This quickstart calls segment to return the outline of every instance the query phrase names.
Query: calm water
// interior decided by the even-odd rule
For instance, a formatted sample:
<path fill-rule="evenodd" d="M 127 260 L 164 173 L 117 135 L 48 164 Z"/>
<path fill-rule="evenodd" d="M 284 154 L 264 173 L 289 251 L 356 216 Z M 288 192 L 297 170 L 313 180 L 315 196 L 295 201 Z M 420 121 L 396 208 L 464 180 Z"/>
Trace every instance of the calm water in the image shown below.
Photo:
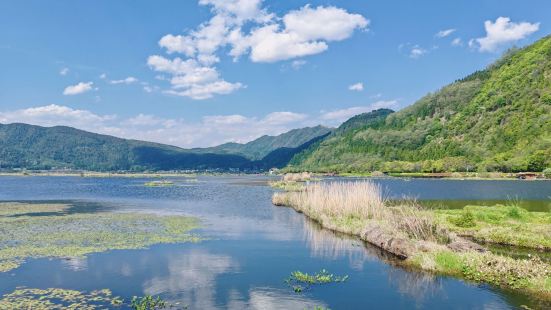
<path fill-rule="evenodd" d="M 146 250 L 120 250 L 90 255 L 82 260 L 35 259 L 8 273 L 0 273 L 0 296 L 19 286 L 42 288 L 53 287 L 87 290 L 110 288 L 115 294 L 128 298 L 134 295 L 153 294 L 198 309 L 226 308 L 237 309 L 311 309 L 316 306 L 338 309 L 507 309 L 532 304 L 528 298 L 483 285 L 476 285 L 445 277 L 437 277 L 396 267 L 394 259 L 355 239 L 335 234 L 324 230 L 291 209 L 271 206 L 270 200 L 273 190 L 266 186 L 266 177 L 199 177 L 199 182 L 188 182 L 183 178 L 173 178 L 179 186 L 155 188 L 142 186 L 148 179 L 126 178 L 30 177 L 0 177 L 0 200 L 55 201 L 68 201 L 76 205 L 75 211 L 92 212 L 103 209 L 186 214 L 199 217 L 204 225 L 197 233 L 210 239 L 197 244 L 156 245 Z M 525 202 L 527 208 L 550 210 L 551 182 L 501 181 L 470 181 L 377 179 L 391 198 L 407 196 L 457 207 L 470 201 L 506 200 L 513 199 Z M 294 270 L 315 272 L 324 268 L 338 275 L 350 275 L 349 282 L 316 287 L 302 294 L 296 294 L 282 282 Z"/>

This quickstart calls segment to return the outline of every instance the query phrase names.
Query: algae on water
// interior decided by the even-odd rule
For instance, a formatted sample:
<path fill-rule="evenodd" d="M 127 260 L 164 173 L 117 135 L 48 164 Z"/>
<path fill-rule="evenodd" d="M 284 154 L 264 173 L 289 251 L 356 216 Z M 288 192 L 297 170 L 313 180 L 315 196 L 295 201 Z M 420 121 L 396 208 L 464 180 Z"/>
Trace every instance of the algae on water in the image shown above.
<path fill-rule="evenodd" d="M 5 272 L 16 268 L 28 258 L 53 257 L 81 257 L 88 254 L 117 249 L 138 249 L 161 243 L 196 242 L 201 238 L 189 232 L 199 226 L 196 219 L 180 215 L 162 216 L 153 214 L 104 212 L 90 213 L 69 213 L 70 204 L 62 204 L 0 203 L 0 272 Z"/>
<path fill-rule="evenodd" d="M 122 305 L 123 301 L 120 297 L 113 296 L 112 292 L 107 289 L 93 291 L 88 293 L 79 291 L 56 288 L 39 289 L 33 288 L 19 288 L 14 291 L 3 296 L 0 300 L 0 309 L 80 309 L 84 310 L 103 309 L 108 309 Z"/>

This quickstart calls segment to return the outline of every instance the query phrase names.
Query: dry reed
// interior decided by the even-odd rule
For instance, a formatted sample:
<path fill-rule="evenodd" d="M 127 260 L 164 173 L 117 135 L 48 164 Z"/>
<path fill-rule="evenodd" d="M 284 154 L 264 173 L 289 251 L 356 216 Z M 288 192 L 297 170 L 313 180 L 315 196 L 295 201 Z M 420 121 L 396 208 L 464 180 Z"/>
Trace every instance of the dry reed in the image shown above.
<path fill-rule="evenodd" d="M 307 172 L 304 172 L 300 173 L 288 173 L 283 176 L 283 181 L 288 182 L 302 182 L 310 180 L 312 177 L 311 173 Z"/>
<path fill-rule="evenodd" d="M 370 181 L 360 181 L 356 182 L 345 182 L 315 183 L 307 185 L 303 191 L 297 192 L 291 192 L 275 193 L 272 198 L 274 205 L 283 206 L 290 206 L 298 211 L 302 212 L 315 219 L 329 218 L 338 220 L 347 219 L 354 219 L 367 222 L 373 220 L 399 233 L 403 233 L 412 239 L 435 241 L 442 241 L 446 239 L 447 233 L 436 225 L 432 218 L 413 201 L 407 202 L 398 206 L 388 207 L 380 186 Z"/>

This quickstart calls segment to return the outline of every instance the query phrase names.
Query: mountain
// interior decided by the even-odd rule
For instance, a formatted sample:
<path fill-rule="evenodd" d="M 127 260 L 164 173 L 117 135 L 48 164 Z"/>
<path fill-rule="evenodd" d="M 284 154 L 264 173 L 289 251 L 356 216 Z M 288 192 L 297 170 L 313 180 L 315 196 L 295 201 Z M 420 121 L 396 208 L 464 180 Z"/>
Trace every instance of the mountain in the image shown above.
<path fill-rule="evenodd" d="M 390 113 L 373 112 L 356 116 L 343 124 L 332 134 L 321 142 L 296 155 L 290 162 L 288 170 L 307 170 L 323 172 L 364 172 L 371 171 L 400 172 L 489 171 L 515 172 L 520 171 L 540 171 L 551 166 L 551 35 L 525 48 L 508 51 L 501 59 L 484 70 L 476 72 L 443 88 L 435 93 L 427 95 L 412 105 L 398 112 Z"/>
<path fill-rule="evenodd" d="M 252 160 L 260 160 L 275 150 L 282 148 L 294 148 L 304 144 L 316 137 L 323 136 L 329 133 L 332 129 L 322 126 L 318 126 L 314 127 L 307 127 L 298 129 L 294 129 L 290 131 L 277 136 L 271 136 L 265 135 L 255 140 L 244 144 L 236 143 L 227 143 L 214 147 L 199 149 L 193 149 L 193 151 L 204 153 L 229 154 L 240 155 Z"/>
<path fill-rule="evenodd" d="M 235 151 L 229 151 L 222 147 L 203 149 L 186 149 L 155 143 L 118 138 L 106 135 L 92 133 L 65 126 L 45 127 L 16 123 L 6 125 L 0 124 L 0 169 L 24 168 L 29 169 L 78 169 L 98 171 L 110 171 L 119 170 L 132 171 L 155 170 L 204 170 L 209 169 L 228 170 L 232 169 L 247 170 L 264 170 L 274 167 L 284 167 L 296 153 L 302 151 L 328 134 L 330 130 L 323 127 L 297 129 L 279 136 L 265 136 L 246 144 L 236 144 Z"/>

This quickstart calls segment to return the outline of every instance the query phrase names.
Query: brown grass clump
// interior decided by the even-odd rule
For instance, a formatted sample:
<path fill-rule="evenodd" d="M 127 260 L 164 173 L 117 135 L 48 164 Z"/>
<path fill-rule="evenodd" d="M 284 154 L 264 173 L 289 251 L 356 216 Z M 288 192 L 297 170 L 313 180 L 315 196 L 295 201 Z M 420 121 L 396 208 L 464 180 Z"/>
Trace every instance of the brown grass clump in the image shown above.
<path fill-rule="evenodd" d="M 384 200 L 379 186 L 371 182 L 334 182 L 330 183 L 316 183 L 307 185 L 303 191 L 295 193 L 287 193 L 287 204 L 303 211 L 308 211 L 308 213 L 321 214 L 332 217 L 354 217 L 364 219 L 380 218 L 385 210 Z"/>
<path fill-rule="evenodd" d="M 312 177 L 311 173 L 307 172 L 304 172 L 300 173 L 288 173 L 283 176 L 283 181 L 288 182 L 304 182 L 310 180 Z"/>
<path fill-rule="evenodd" d="M 308 184 L 301 192 L 294 192 L 274 193 L 272 200 L 274 205 L 292 207 L 298 211 L 304 213 L 330 227 L 347 225 L 356 227 L 360 224 L 365 225 L 370 221 L 389 228 L 392 232 L 402 234 L 412 239 L 435 241 L 442 240 L 441 234 L 446 232 L 436 226 L 434 221 L 414 202 L 406 203 L 399 206 L 388 207 L 380 186 L 370 181 L 360 181 L 358 182 L 337 182 Z M 342 226 L 343 231 L 348 232 L 352 230 Z"/>

